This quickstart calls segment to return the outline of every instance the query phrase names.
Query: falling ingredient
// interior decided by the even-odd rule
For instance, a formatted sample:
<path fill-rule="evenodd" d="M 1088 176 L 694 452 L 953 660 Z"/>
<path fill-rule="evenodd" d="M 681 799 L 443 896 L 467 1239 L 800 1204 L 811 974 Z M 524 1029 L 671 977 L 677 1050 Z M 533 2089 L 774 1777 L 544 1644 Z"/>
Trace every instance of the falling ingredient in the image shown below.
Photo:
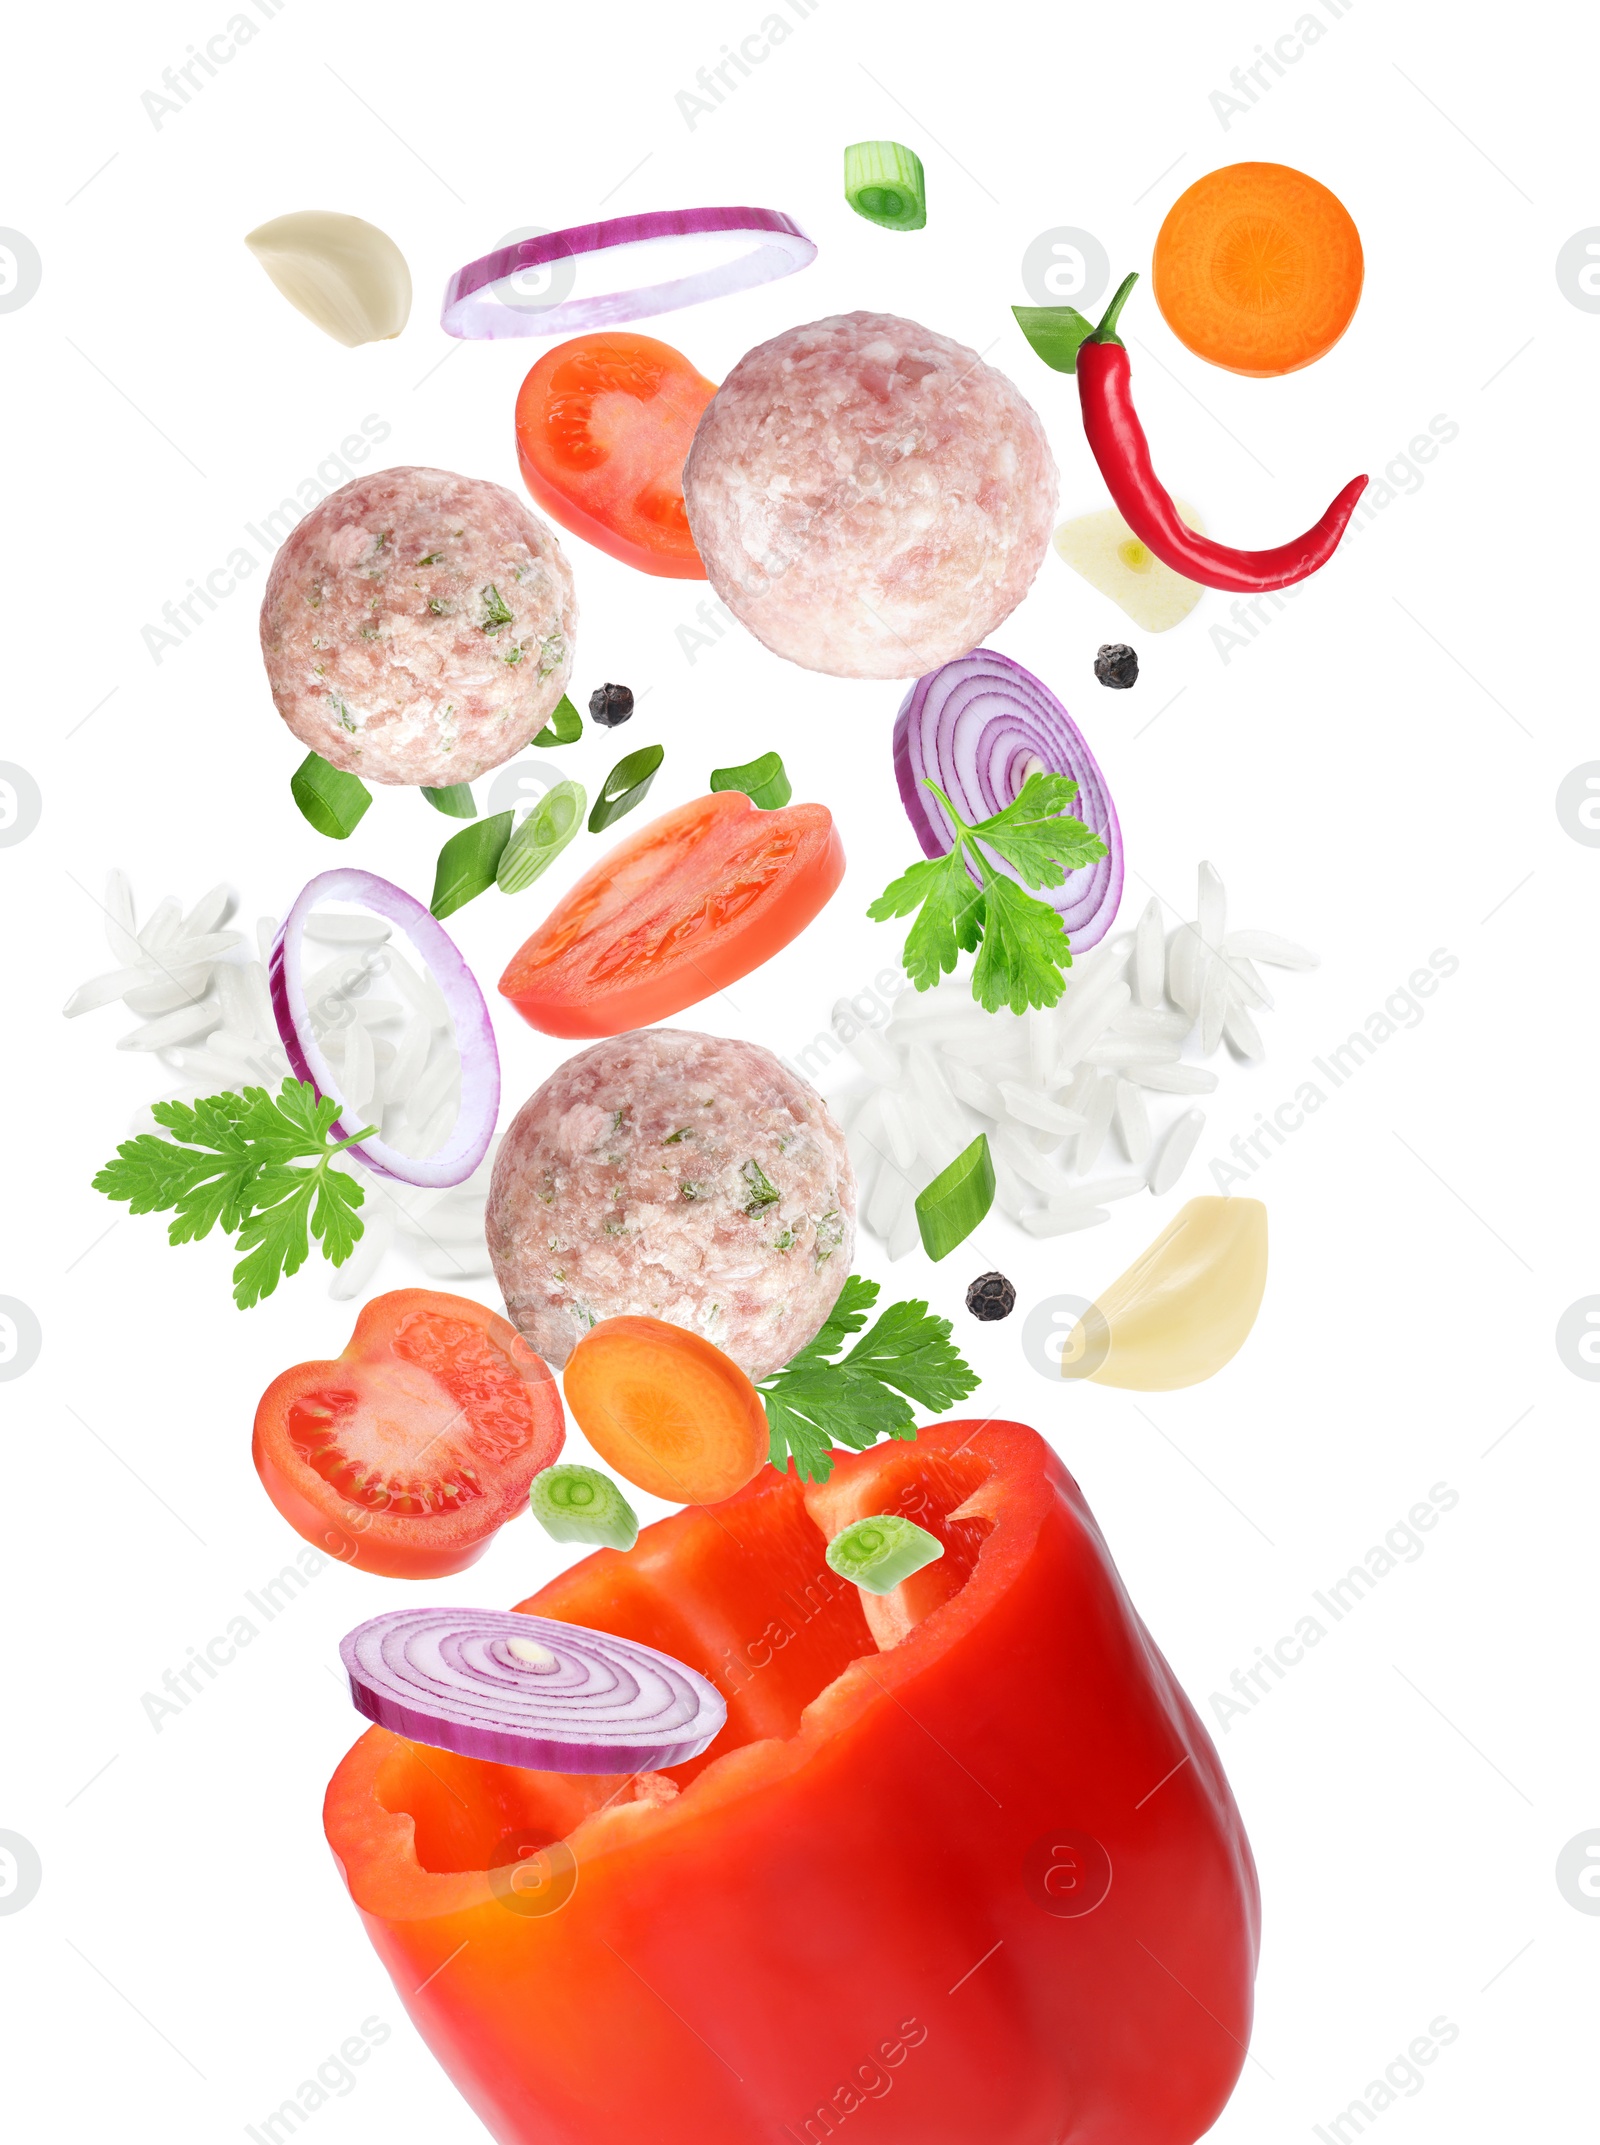
<path fill-rule="evenodd" d="M 299 312 L 339 343 L 349 347 L 398 337 L 408 321 L 412 293 L 409 269 L 397 245 L 383 231 L 357 217 L 325 210 L 305 210 L 274 218 L 246 235 L 245 242 L 278 289 Z"/>

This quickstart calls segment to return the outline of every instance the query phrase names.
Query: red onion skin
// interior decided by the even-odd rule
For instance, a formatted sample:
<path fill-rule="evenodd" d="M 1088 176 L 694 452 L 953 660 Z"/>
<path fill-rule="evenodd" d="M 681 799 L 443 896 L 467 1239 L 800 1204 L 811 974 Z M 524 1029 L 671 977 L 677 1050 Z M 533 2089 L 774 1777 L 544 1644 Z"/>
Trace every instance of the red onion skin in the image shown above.
<path fill-rule="evenodd" d="M 500 1077 L 498 1053 L 487 1005 L 468 965 L 435 918 L 404 890 L 374 874 L 352 867 L 342 867 L 314 876 L 291 906 L 275 941 L 268 967 L 269 996 L 280 1037 L 295 1078 L 336 1099 L 336 1092 L 317 1076 L 308 1047 L 309 1013 L 291 983 L 287 950 L 292 938 L 298 952 L 307 918 L 323 899 L 359 903 L 402 929 L 438 984 L 452 1018 L 462 1065 L 462 1104 L 443 1154 L 460 1149 L 446 1165 L 435 1157 L 407 1158 L 379 1139 L 346 1150 L 378 1175 L 431 1189 L 465 1182 L 487 1153 L 498 1120 Z M 329 1132 L 333 1139 L 347 1139 L 355 1129 L 336 1120 Z"/>
<path fill-rule="evenodd" d="M 469 339 L 573 335 L 665 313 L 749 288 L 810 265 L 818 248 L 792 219 L 781 212 L 748 206 L 648 212 L 610 219 L 522 240 L 459 268 L 447 284 L 440 321 L 447 333 Z M 716 268 L 628 291 L 606 293 L 545 308 L 500 306 L 479 297 L 493 285 L 521 271 L 642 241 L 720 233 L 766 238 L 750 254 Z"/>
<path fill-rule="evenodd" d="M 1062 887 L 1029 889 L 1061 914 L 1075 953 L 1087 952 L 1104 938 L 1115 919 L 1125 878 L 1121 830 L 1106 780 L 1080 731 L 1048 687 L 1019 664 L 994 650 L 978 649 L 915 681 L 898 713 L 894 733 L 894 767 L 902 803 L 925 856 L 946 856 L 953 842 L 944 809 L 922 778 L 930 773 L 969 824 L 1003 808 L 1021 792 L 1030 748 L 1048 771 L 1073 776 L 1080 786 L 1073 813 L 1107 843 L 1107 857 L 1066 875 Z M 931 766 L 924 758 L 919 722 L 933 701 L 937 745 L 951 742 L 942 733 L 980 696 L 996 702 L 996 722 L 1006 708 L 1014 725 L 1033 731 L 1032 737 L 1014 739 L 999 781 L 990 783 L 990 799 L 978 799 L 937 754 Z M 986 722 L 980 740 L 994 725 Z"/>

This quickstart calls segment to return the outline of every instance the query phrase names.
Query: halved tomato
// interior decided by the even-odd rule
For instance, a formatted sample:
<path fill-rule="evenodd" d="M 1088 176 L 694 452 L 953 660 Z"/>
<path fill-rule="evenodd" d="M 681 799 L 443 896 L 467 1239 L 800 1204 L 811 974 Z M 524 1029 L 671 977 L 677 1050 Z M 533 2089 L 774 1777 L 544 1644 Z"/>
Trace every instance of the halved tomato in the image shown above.
<path fill-rule="evenodd" d="M 576 884 L 511 960 L 498 987 L 535 1029 L 558 1037 L 604 1038 L 666 1018 L 729 986 L 764 963 L 803 930 L 838 889 L 846 862 L 829 810 L 813 803 L 761 811 L 743 792 L 725 791 L 699 798 L 653 821 L 612 851 Z"/>
<path fill-rule="evenodd" d="M 255 1420 L 252 1457 L 273 1504 L 305 1540 L 342 1561 L 390 1577 L 427 1578 L 458 1572 L 477 1560 L 496 1531 L 524 1507 L 533 1477 L 557 1458 L 565 1439 L 562 1398 L 549 1370 L 508 1322 L 472 1300 L 415 1288 L 388 1293 L 367 1304 L 340 1359 L 300 1364 L 279 1376 L 261 1398 Z"/>
<path fill-rule="evenodd" d="M 625 563 L 657 577 L 707 578 L 689 530 L 680 475 L 702 412 L 717 390 L 674 348 L 644 335 L 612 331 L 583 336 L 551 348 L 529 372 L 518 395 L 515 421 L 520 469 L 530 494 L 559 524 Z"/>

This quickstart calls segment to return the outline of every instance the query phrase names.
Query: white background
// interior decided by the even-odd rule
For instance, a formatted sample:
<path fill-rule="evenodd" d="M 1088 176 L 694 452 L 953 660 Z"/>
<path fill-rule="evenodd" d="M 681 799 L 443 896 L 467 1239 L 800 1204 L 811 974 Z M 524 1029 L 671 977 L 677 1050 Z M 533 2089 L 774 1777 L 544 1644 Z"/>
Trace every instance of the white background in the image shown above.
<path fill-rule="evenodd" d="M 1557 249 L 1600 216 L 1593 166 L 1594 29 L 1577 10 L 1521 12 L 1518 72 L 1463 12 L 1360 1 L 1225 130 L 1209 97 L 1295 21 L 1297 3 L 939 12 L 828 0 L 693 130 L 673 96 L 763 18 L 763 0 L 699 8 L 359 7 L 295 0 L 158 129 L 139 98 L 228 19 L 229 0 L 13 18 L 0 216 L 40 249 L 43 287 L 0 323 L 4 391 L 6 668 L 0 748 L 42 791 L 38 832 L 0 854 L 7 1004 L 5 1221 L 0 1281 L 43 1325 L 37 1366 L 3 1389 L 7 1689 L 0 1818 L 43 1856 L 38 1898 L 0 1923 L 1 2094 L 18 2134 L 206 2141 L 242 2136 L 373 2013 L 394 2035 L 310 2126 L 318 2144 L 483 2134 L 407 2023 L 331 1868 L 318 1821 L 323 1784 L 357 1727 L 335 1674 L 337 1637 L 396 1590 L 334 1566 L 158 1736 L 139 1702 L 298 1547 L 259 1489 L 248 1454 L 255 1398 L 289 1361 L 338 1352 L 352 1320 L 312 1268 L 246 1317 L 230 1307 L 225 1248 L 166 1249 L 158 1222 L 115 1218 L 88 1182 L 161 1072 L 113 1049 L 121 1008 L 62 1024 L 67 989 L 108 964 L 94 895 L 119 863 L 147 907 L 231 878 L 253 918 L 333 858 L 287 796 L 300 749 L 274 716 L 255 645 L 259 571 L 157 667 L 139 634 L 372 412 L 393 426 L 381 454 L 517 484 L 510 405 L 541 344 L 453 347 L 435 323 L 444 278 L 514 227 L 710 201 L 781 206 L 821 247 L 804 276 L 653 324 L 713 378 L 778 329 L 855 306 L 901 311 L 990 354 L 1045 415 L 1071 513 L 1103 504 L 1068 383 L 1038 367 L 1010 322 L 1024 248 L 1051 225 L 1089 228 L 1120 273 L 1139 267 L 1181 186 L 1239 157 L 1289 161 L 1335 187 L 1362 229 L 1368 285 L 1352 331 L 1320 365 L 1269 384 L 1220 374 L 1177 346 L 1142 284 L 1128 315 L 1139 400 L 1164 474 L 1227 541 L 1274 543 L 1307 524 L 1353 471 L 1379 472 L 1441 413 L 1460 435 L 1254 643 L 1222 662 L 1215 595 L 1168 637 L 1143 636 L 1053 557 L 995 643 L 1050 681 L 1088 732 L 1122 809 L 1131 919 L 1151 889 L 1189 915 L 1197 860 L 1218 862 L 1239 918 L 1317 946 L 1323 969 L 1283 980 L 1262 1069 L 1229 1065 L 1182 1192 L 1120 1206 L 1109 1228 L 1041 1246 L 996 1217 L 967 1255 L 895 1268 L 895 1292 L 928 1291 L 984 1374 L 983 1407 L 1037 1424 L 1079 1474 L 1142 1613 L 1201 1708 L 1438 1482 L 1461 1501 L 1406 1563 L 1219 1742 L 1262 1868 L 1266 1928 L 1252 2059 L 1214 2135 L 1238 2145 L 1310 2135 L 1442 2014 L 1460 2036 L 1375 2125 L 1393 2141 L 1590 2135 L 1598 1919 L 1567 1905 L 1553 1878 L 1561 1845 L 1600 1821 L 1593 1672 L 1595 1392 L 1557 1358 L 1557 1317 L 1596 1288 L 1592 924 L 1600 857 L 1557 822 L 1556 786 L 1597 744 L 1592 659 L 1593 388 L 1600 323 L 1557 290 Z M 642 696 L 630 730 L 560 755 L 591 788 L 624 742 L 667 745 L 652 807 L 696 794 L 710 767 L 780 746 L 799 795 L 833 807 L 852 864 L 842 892 L 795 948 L 690 1020 L 796 1053 L 899 949 L 864 905 L 913 855 L 887 750 L 900 687 L 808 676 L 733 634 L 691 666 L 675 638 L 704 589 L 640 577 L 564 537 L 580 589 L 577 695 L 612 677 Z M 1021 1358 L 1022 1314 L 1051 1293 L 1094 1294 L 1207 1178 L 1205 1166 L 1439 947 L 1460 972 L 1254 1179 L 1272 1217 L 1270 1293 L 1244 1354 L 1210 1385 L 1154 1398 L 1045 1382 Z M 259 221 L 307 205 L 364 214 L 403 246 L 418 297 L 399 341 L 346 352 L 287 308 L 240 242 Z M 850 215 L 839 187 L 843 143 L 888 134 L 916 146 L 929 172 L 926 232 L 887 235 Z M 386 791 L 356 837 L 359 860 L 426 894 L 446 822 Z M 515 910 L 491 893 L 451 926 L 485 979 L 592 854 L 585 837 Z M 520 1520 L 453 1593 L 509 1604 L 567 1559 Z M 509 1109 L 562 1054 L 501 1011 Z M 960 1299 L 982 1264 L 1016 1280 L 1018 1316 L 978 1329 Z M 1128 637 L 1144 661 L 1134 693 L 1104 693 L 1089 670 L 1098 643 Z"/>

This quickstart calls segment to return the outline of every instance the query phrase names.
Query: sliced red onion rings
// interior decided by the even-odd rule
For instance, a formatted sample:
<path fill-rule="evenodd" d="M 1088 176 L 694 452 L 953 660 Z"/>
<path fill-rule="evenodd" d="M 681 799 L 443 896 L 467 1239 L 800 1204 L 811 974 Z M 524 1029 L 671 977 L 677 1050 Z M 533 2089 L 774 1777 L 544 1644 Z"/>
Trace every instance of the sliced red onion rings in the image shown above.
<path fill-rule="evenodd" d="M 440 322 L 447 332 L 463 340 L 569 335 L 673 311 L 775 280 L 810 265 L 818 248 L 786 214 L 750 206 L 655 211 L 542 234 L 507 245 L 455 271 L 446 288 Z M 663 280 L 576 296 L 542 308 L 508 286 L 523 271 L 603 253 L 606 277 L 617 285 L 636 272 L 659 275 L 664 267 L 680 271 Z M 729 257 L 729 240 L 749 242 Z"/>
<path fill-rule="evenodd" d="M 1033 889 L 1037 898 L 1058 909 L 1075 952 L 1086 952 L 1104 937 L 1116 915 L 1124 882 L 1123 845 L 1115 808 L 1100 767 L 1066 710 L 1040 681 L 1010 657 L 980 648 L 917 680 L 899 710 L 894 731 L 894 765 L 902 802 L 925 855 L 946 856 L 955 837 L 948 815 L 924 779 L 936 781 L 968 825 L 1001 811 L 1016 799 L 1029 775 L 1040 770 L 1072 776 L 1080 785 L 1073 813 L 1107 845 L 1107 855 L 1082 869 L 1068 871 L 1061 887 Z M 989 860 L 1014 878 L 1020 876 L 996 857 Z"/>
<path fill-rule="evenodd" d="M 355 1707 L 366 1717 L 402 1736 L 473 1758 L 532 1769 L 569 1773 L 631 1773 L 681 1764 L 705 1751 L 725 1723 L 726 1703 L 705 1677 L 653 1648 L 603 1632 L 515 1612 L 427 1606 L 391 1611 L 362 1624 L 340 1642 Z"/>
<path fill-rule="evenodd" d="M 419 1157 L 376 1135 L 347 1150 L 376 1172 L 419 1187 L 446 1188 L 463 1182 L 481 1162 L 494 1135 L 499 1110 L 500 1068 L 490 1017 L 480 988 L 458 949 L 429 911 L 402 889 L 372 873 L 347 866 L 325 872 L 310 880 L 287 914 L 274 945 L 269 966 L 270 997 L 278 1030 L 294 1074 L 346 1108 L 338 1081 L 318 1037 L 306 991 L 304 937 L 307 921 L 323 903 L 354 904 L 399 927 L 431 975 L 451 1023 L 460 1060 L 460 1103 L 439 1149 Z M 372 1121 L 370 1115 L 354 1114 L 353 1124 L 334 1123 L 332 1137 L 343 1139 Z"/>

